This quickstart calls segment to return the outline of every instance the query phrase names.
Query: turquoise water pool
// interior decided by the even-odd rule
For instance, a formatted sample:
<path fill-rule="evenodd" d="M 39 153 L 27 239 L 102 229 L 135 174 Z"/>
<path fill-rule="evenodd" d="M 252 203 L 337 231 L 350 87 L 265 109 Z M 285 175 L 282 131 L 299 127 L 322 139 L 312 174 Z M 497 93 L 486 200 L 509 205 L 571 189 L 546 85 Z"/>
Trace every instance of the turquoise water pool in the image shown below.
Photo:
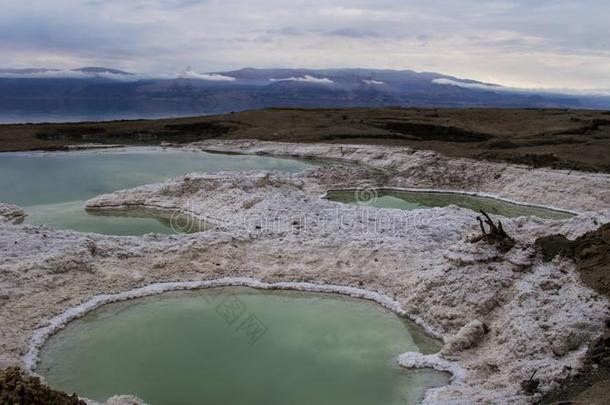
<path fill-rule="evenodd" d="M 92 215 L 84 210 L 85 201 L 101 194 L 151 183 L 155 183 L 191 172 L 205 172 L 263 170 L 275 170 L 287 172 L 298 172 L 310 166 L 305 163 L 294 160 L 255 156 L 226 155 L 178 150 L 164 150 L 160 148 L 128 148 L 115 150 L 67 152 L 59 153 L 0 153 L 0 202 L 16 204 L 24 208 L 27 214 L 26 223 L 50 226 L 54 228 L 117 235 L 138 235 L 149 233 L 195 232 L 206 228 L 204 224 L 186 229 L 173 229 L 168 226 L 168 221 L 151 216 L 138 217 L 132 216 L 113 217 L 105 215 Z"/>
<path fill-rule="evenodd" d="M 266 291 L 237 287 L 178 292 L 106 305 L 71 323 L 51 338 L 43 348 L 37 372 L 45 377 L 52 387 L 100 401 L 116 394 L 134 394 L 152 405 L 194 404 L 269 405 L 337 405 L 413 404 L 422 398 L 426 389 L 448 384 L 448 375 L 432 370 L 406 370 L 396 364 L 395 358 L 408 350 L 429 353 L 438 351 L 439 343 L 425 335 L 420 328 L 371 302 L 334 295 L 284 291 Z"/>
<path fill-rule="evenodd" d="M 546 219 L 554 219 L 558 220 L 572 218 L 573 214 L 565 212 L 543 208 L 516 204 L 492 198 L 453 193 L 404 191 L 384 189 L 376 190 L 352 190 L 330 191 L 327 195 L 329 200 L 343 203 L 393 209 L 412 210 L 423 209 L 453 205 L 472 210 L 478 213 L 482 210 L 489 214 L 493 214 L 508 217 L 535 216 Z"/>

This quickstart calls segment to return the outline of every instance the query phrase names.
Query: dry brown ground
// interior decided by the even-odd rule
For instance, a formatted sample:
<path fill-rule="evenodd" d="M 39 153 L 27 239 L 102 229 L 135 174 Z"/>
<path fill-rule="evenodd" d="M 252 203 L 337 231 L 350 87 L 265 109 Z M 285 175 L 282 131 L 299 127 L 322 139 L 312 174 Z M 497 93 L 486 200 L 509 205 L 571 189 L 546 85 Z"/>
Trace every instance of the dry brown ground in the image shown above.
<path fill-rule="evenodd" d="M 226 115 L 160 120 L 121 121 L 101 123 L 0 125 L 0 151 L 62 148 L 69 144 L 86 142 L 137 143 L 182 142 L 205 139 L 253 139 L 295 142 L 320 142 L 403 145 L 421 149 L 435 150 L 449 156 L 508 161 L 536 166 L 610 172 L 610 112 L 582 110 L 532 109 L 419 109 L 385 108 L 380 109 L 305 110 L 301 109 L 276 109 L 249 111 Z"/>

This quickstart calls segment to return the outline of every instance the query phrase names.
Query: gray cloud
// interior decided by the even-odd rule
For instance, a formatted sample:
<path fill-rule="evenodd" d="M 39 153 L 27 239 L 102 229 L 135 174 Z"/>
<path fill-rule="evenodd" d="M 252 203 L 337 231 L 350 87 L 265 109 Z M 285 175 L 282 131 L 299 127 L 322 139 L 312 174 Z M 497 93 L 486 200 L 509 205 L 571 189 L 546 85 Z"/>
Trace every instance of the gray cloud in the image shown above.
<path fill-rule="evenodd" d="M 610 3 L 604 0 L 539 0 L 535 2 L 523 0 L 332 0 L 295 0 L 291 2 L 280 0 L 150 0 L 31 1 L 0 0 L 0 49 L 5 67 L 47 66 L 65 68 L 81 65 L 106 65 L 147 73 L 174 73 L 192 64 L 199 71 L 215 71 L 246 66 L 411 68 L 418 70 L 434 70 L 454 75 L 515 86 L 540 87 L 610 88 L 610 28 L 606 21 L 610 11 Z"/>
<path fill-rule="evenodd" d="M 346 28 L 348 27 L 330 31 L 328 34 L 330 35 L 344 37 L 356 38 L 375 37 L 379 37 L 380 35 L 374 32 L 361 30 L 357 28 Z"/>

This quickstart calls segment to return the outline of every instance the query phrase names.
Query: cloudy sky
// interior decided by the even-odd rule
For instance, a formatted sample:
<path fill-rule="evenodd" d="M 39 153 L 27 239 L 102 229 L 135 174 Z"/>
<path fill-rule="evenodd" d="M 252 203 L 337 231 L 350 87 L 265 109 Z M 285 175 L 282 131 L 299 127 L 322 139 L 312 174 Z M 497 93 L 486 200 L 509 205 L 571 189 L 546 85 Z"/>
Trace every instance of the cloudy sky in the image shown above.
<path fill-rule="evenodd" d="M 432 71 L 512 86 L 587 89 L 610 89 L 610 1 L 604 0 L 229 0 L 0 0 L 0 67 L 46 67 L 69 68 L 89 65 L 115 67 L 143 73 L 176 73 L 190 66 L 199 71 L 216 71 L 247 67 L 367 67 Z"/>

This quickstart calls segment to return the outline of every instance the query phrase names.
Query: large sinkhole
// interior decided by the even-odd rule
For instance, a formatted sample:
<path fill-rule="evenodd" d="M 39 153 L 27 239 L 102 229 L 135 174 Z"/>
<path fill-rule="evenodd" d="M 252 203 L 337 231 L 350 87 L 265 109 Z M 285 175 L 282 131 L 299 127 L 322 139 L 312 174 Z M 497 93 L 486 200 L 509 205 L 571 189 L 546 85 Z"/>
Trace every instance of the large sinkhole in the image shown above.
<path fill-rule="evenodd" d="M 152 405 L 169 404 L 263 404 L 267 405 L 280 404 L 357 404 L 412 404 L 422 399 L 426 389 L 448 384 L 448 375 L 430 369 L 412 370 L 399 367 L 395 358 L 406 351 L 429 353 L 438 351 L 439 343 L 426 335 L 419 327 L 372 302 L 335 295 L 289 291 L 254 290 L 243 286 L 171 293 L 106 305 L 68 324 L 66 328 L 51 337 L 43 348 L 37 372 L 45 377 L 52 387 L 100 401 L 117 394 L 133 394 Z"/>

